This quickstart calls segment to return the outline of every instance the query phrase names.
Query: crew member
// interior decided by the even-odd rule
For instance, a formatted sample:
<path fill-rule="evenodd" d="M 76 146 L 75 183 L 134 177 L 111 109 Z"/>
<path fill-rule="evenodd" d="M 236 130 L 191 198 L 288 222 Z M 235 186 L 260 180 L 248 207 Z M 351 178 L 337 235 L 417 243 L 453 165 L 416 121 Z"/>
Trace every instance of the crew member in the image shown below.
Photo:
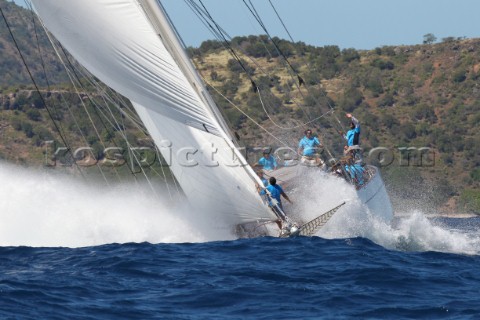
<path fill-rule="evenodd" d="M 269 171 L 277 169 L 277 163 L 275 159 L 270 153 L 271 153 L 271 149 L 270 148 L 263 150 L 263 157 L 258 161 L 257 166 L 259 166 L 263 168 L 265 170 Z"/>

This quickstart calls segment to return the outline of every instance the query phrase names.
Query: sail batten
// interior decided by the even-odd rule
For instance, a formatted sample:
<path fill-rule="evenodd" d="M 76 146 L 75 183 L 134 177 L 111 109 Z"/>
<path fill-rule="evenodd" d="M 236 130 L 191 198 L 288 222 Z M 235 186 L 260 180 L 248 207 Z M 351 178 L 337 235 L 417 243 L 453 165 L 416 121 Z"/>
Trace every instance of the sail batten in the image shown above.
<path fill-rule="evenodd" d="M 188 199 L 199 211 L 221 215 L 234 224 L 262 220 L 272 220 L 276 217 L 264 205 L 256 191 L 253 171 L 234 147 L 228 129 L 211 103 L 211 97 L 205 97 L 205 92 L 190 79 L 193 71 L 180 66 L 189 64 L 188 56 L 169 51 L 161 39 L 175 35 L 170 29 L 167 36 L 152 26 L 144 5 L 155 6 L 155 1 L 119 0 L 32 0 L 36 11 L 47 28 L 84 67 L 109 86 L 130 100 L 158 147 L 168 140 L 170 148 L 159 148 L 165 158 L 173 157 L 171 169 Z M 166 16 L 157 16 L 163 27 L 168 29 Z M 232 155 L 236 155 L 239 166 L 225 165 L 232 162 Z M 162 15 L 160 8 L 156 5 L 155 15 Z M 178 41 L 174 41 L 167 46 L 178 46 Z M 190 166 L 192 158 L 199 164 Z M 175 47 L 175 52 L 183 52 L 181 48 Z M 217 160 L 218 166 L 210 165 Z M 215 161 L 209 160 L 213 153 Z"/>

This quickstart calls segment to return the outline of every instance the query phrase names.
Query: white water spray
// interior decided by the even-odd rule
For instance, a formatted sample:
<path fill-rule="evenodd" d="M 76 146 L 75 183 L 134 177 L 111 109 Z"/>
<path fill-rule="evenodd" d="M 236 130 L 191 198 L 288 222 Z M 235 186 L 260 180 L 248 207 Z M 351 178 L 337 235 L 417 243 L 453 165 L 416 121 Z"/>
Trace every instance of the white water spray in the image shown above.
<path fill-rule="evenodd" d="M 328 239 L 361 237 L 366 238 L 388 249 L 407 251 L 433 251 L 466 254 L 480 254 L 480 233 L 472 230 L 458 230 L 440 225 L 428 218 L 420 211 L 402 213 L 402 217 L 395 221 L 394 226 L 376 217 L 375 213 L 371 213 L 357 196 L 355 190 L 344 181 L 325 174 L 319 173 L 308 178 L 306 182 L 308 192 L 302 191 L 297 191 L 294 198 L 297 212 L 303 212 L 305 221 L 312 219 L 320 213 L 336 206 L 346 199 L 347 202 L 320 231 L 317 235 Z"/>
<path fill-rule="evenodd" d="M 147 187 L 142 192 L 138 192 L 138 186 L 122 185 L 112 189 L 89 186 L 70 177 L 64 177 L 22 168 L 0 164 L 0 246 L 57 246 L 76 247 L 100 245 L 110 243 L 144 242 L 157 243 L 200 242 L 219 240 L 231 240 L 236 238 L 222 222 L 206 213 L 196 212 L 179 203 L 153 198 Z M 341 238 L 364 237 L 388 249 L 412 251 L 433 251 L 472 254 L 480 254 L 480 234 L 475 231 L 464 232 L 436 225 L 420 212 L 414 212 L 399 220 L 395 228 L 378 219 L 358 199 L 355 191 L 345 181 L 320 173 L 308 182 L 308 192 L 299 188 L 290 194 L 294 204 L 287 213 L 302 212 L 302 219 L 307 221 L 347 199 L 347 204 L 339 210 L 318 235 L 327 238 Z"/>
<path fill-rule="evenodd" d="M 0 168 L 0 239 L 0 246 L 45 246 L 49 247 L 56 246 L 76 247 L 100 245 L 110 243 L 145 242 L 155 243 L 166 242 L 198 242 L 234 239 L 234 235 L 226 231 L 219 225 L 221 221 L 202 213 L 193 211 L 180 203 L 172 203 L 169 199 L 161 200 L 152 197 L 152 192 L 146 187 L 138 193 L 140 186 L 123 185 L 112 188 L 89 186 L 75 179 L 2 164 Z"/>

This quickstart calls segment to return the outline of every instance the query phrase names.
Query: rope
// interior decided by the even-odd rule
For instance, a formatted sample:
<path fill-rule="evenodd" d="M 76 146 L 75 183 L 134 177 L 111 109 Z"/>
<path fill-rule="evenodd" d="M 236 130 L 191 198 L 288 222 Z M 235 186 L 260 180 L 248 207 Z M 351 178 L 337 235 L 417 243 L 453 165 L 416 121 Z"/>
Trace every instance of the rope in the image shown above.
<path fill-rule="evenodd" d="M 74 156 L 71 149 L 68 144 L 64 136 L 61 131 L 61 128 L 57 124 L 49 107 L 48 107 L 44 98 L 40 91 L 38 86 L 29 68 L 23 55 L 13 34 L 11 28 L 9 24 L 2 8 L 0 6 L 0 11 L 4 20 L 10 35 L 20 56 L 22 61 L 37 92 L 42 102 L 46 109 L 48 114 L 52 121 L 62 141 L 67 148 L 67 152 L 71 154 L 73 160 Z M 75 160 L 74 162 L 83 178 L 85 177 L 79 167 Z"/>
<path fill-rule="evenodd" d="M 263 109 L 265 112 L 265 113 L 271 122 L 277 127 L 284 130 L 290 130 L 295 129 L 300 127 L 304 127 L 309 124 L 314 122 L 322 118 L 331 113 L 332 113 L 332 111 L 328 111 L 320 116 L 309 121 L 296 126 L 288 127 L 283 127 L 276 123 L 273 119 L 269 114 L 266 109 L 260 93 L 261 92 L 258 92 L 259 98 L 262 105 Z"/>
<path fill-rule="evenodd" d="M 277 11 L 271 0 L 269 0 L 269 2 L 271 6 L 285 30 L 289 37 L 292 43 L 296 43 L 295 42 L 288 29 Z M 326 99 L 327 104 L 332 111 L 333 111 L 332 114 L 338 123 L 342 131 L 344 131 L 344 129 L 343 125 L 336 115 L 333 108 L 328 100 L 327 96 L 322 92 L 322 93 L 327 100 Z M 315 66 L 310 65 L 312 64 L 307 63 L 307 67 L 311 68 L 314 70 L 316 70 Z M 310 93 L 307 87 L 305 83 L 306 90 Z"/>

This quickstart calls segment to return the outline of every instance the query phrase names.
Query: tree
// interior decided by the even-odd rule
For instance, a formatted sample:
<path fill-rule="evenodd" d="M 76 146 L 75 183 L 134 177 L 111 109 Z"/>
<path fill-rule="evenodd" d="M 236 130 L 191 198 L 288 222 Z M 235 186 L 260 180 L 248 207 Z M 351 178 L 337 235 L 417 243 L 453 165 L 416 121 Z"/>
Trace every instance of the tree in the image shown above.
<path fill-rule="evenodd" d="M 423 44 L 431 44 L 435 42 L 436 42 L 437 39 L 435 35 L 431 33 L 430 33 L 423 35 Z"/>

